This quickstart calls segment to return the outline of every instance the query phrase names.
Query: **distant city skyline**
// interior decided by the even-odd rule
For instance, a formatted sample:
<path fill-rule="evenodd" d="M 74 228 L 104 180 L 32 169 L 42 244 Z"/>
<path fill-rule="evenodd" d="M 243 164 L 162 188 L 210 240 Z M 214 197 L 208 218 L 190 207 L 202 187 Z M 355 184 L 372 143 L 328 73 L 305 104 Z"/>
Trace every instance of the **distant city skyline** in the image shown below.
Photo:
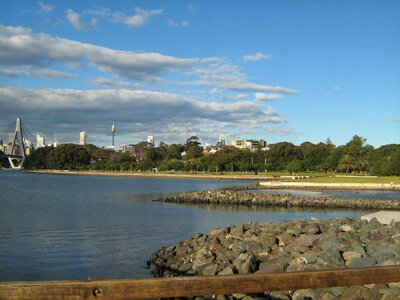
<path fill-rule="evenodd" d="M 115 146 L 143 141 L 150 135 L 158 142 L 183 143 L 192 135 L 198 136 L 203 144 L 215 144 L 222 135 L 231 141 L 236 138 L 266 140 L 269 144 L 284 141 L 299 144 L 306 141 L 317 143 L 331 139 L 335 145 L 345 144 L 356 134 L 367 138 L 367 143 L 376 146 L 400 142 L 400 2 L 392 0 L 374 1 L 232 1 L 42 1 L 0 1 L 0 139 L 6 140 L 15 127 L 15 120 L 19 116 L 35 137 L 38 132 L 49 141 L 56 134 L 58 143 L 78 143 L 80 131 L 89 133 L 88 143 L 109 147 L 112 139 L 111 126 L 116 123 Z"/>

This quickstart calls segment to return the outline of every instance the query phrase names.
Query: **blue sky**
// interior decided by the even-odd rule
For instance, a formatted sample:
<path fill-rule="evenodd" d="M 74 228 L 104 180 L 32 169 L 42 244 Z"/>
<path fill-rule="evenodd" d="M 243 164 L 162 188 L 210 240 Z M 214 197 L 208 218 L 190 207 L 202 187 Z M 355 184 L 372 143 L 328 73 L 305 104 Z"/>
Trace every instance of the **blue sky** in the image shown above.
<path fill-rule="evenodd" d="M 58 142 L 78 142 L 80 131 L 88 131 L 90 143 L 105 146 L 111 144 L 110 131 L 113 120 L 117 127 L 116 144 L 135 143 L 145 139 L 151 133 L 157 142 L 183 142 L 192 135 L 198 135 L 203 143 L 215 144 L 222 134 L 229 139 L 240 138 L 266 139 L 268 143 L 287 141 L 299 144 L 305 141 L 316 143 L 330 139 L 337 145 L 346 143 L 356 134 L 366 138 L 368 143 L 376 147 L 400 141 L 400 1 L 104 1 L 0 1 L 0 138 L 6 139 L 16 117 L 20 116 L 32 134 L 41 133 L 50 141 L 56 133 Z"/>

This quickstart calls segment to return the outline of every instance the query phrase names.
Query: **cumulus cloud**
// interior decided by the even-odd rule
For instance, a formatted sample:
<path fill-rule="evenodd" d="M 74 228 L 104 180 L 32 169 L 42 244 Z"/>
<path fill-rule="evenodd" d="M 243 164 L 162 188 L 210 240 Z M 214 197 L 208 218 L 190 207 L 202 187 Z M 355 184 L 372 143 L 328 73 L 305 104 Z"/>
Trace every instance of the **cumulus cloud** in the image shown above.
<path fill-rule="evenodd" d="M 63 63 L 67 66 L 73 66 L 81 64 L 88 64 L 98 68 L 98 70 L 131 79 L 148 82 L 158 82 L 163 75 L 172 72 L 182 72 L 187 75 L 198 77 L 190 82 L 180 82 L 181 84 L 199 86 L 213 87 L 244 92 L 270 92 L 288 94 L 297 94 L 298 90 L 277 86 L 271 86 L 253 83 L 241 72 L 239 67 L 220 57 L 198 58 L 181 58 L 155 53 L 142 53 L 130 51 L 122 51 L 66 39 L 50 36 L 46 34 L 33 34 L 30 29 L 21 27 L 0 26 L 0 64 L 9 65 L 32 65 L 46 67 L 58 62 Z"/>
<path fill-rule="evenodd" d="M 255 93 L 255 96 L 256 100 L 263 101 L 267 101 L 280 99 L 284 96 L 283 95 L 274 93 Z"/>
<path fill-rule="evenodd" d="M 10 67 L 6 67 L 0 68 L 0 76 L 9 77 L 16 77 L 20 76 L 33 77 L 38 77 L 59 78 L 65 78 L 63 79 L 76 77 L 78 75 L 63 72 L 55 70 L 33 66 L 12 66 Z"/>
<path fill-rule="evenodd" d="M 209 93 L 211 95 L 215 96 L 221 93 L 223 90 L 216 88 L 214 88 L 210 90 Z"/>
<path fill-rule="evenodd" d="M 51 13 L 49 12 L 53 11 L 54 7 L 53 5 L 43 3 L 42 1 L 39 1 L 38 4 L 40 8 L 40 13 Z"/>
<path fill-rule="evenodd" d="M 244 60 L 247 62 L 252 62 L 264 60 L 271 60 L 273 59 L 273 55 L 271 54 L 265 54 L 261 52 L 256 52 L 258 53 L 246 55 L 244 56 Z"/>
<path fill-rule="evenodd" d="M 31 129 L 38 131 L 45 131 L 50 128 L 58 133 L 74 131 L 79 131 L 83 123 L 90 132 L 99 133 L 99 129 L 104 122 L 111 122 L 116 119 L 128 129 L 134 124 L 143 124 L 153 131 L 167 127 L 168 124 L 173 123 L 185 128 L 191 123 L 200 128 L 211 122 L 215 122 L 221 125 L 230 123 L 238 125 L 250 124 L 279 123 L 286 122 L 277 116 L 275 112 L 270 110 L 264 111 L 260 101 L 247 101 L 228 104 L 213 102 L 206 102 L 176 94 L 139 90 L 116 89 L 102 90 L 41 89 L 31 89 L 11 87 L 2 87 L 0 91 L 0 110 L 8 112 L 6 116 L 12 118 L 17 114 L 22 116 L 27 115 L 32 120 Z M 5 118 L 2 122 L 12 122 Z"/>
<path fill-rule="evenodd" d="M 180 71 L 190 68 L 198 59 L 185 59 L 164 55 L 157 53 L 139 53 L 131 51 L 120 51 L 107 48 L 56 37 L 52 37 L 46 34 L 33 34 L 30 29 L 20 27 L 0 26 L 0 64 L 9 65 L 25 65 L 48 66 L 59 61 L 68 65 L 72 64 L 87 63 L 97 67 L 99 70 L 132 79 L 148 81 L 156 80 L 162 73 Z"/>
<path fill-rule="evenodd" d="M 124 89 L 131 88 L 135 88 L 136 86 L 135 84 L 128 82 L 124 81 L 120 81 L 102 77 L 98 77 L 96 78 L 89 78 L 88 81 L 94 85 L 100 87 L 107 88 Z"/>
<path fill-rule="evenodd" d="M 231 100 L 242 100 L 248 97 L 247 96 L 247 95 L 243 93 L 239 93 L 239 94 L 232 95 L 228 95 L 224 96 L 224 99 Z"/>
<path fill-rule="evenodd" d="M 170 18 L 167 22 L 167 25 L 171 27 L 189 27 L 190 24 L 189 21 L 183 20 L 185 21 L 178 22 L 171 19 Z"/>
<path fill-rule="evenodd" d="M 292 129 L 283 127 L 269 127 L 265 129 L 265 133 L 270 134 L 287 135 L 298 135 L 301 133 Z"/>
<path fill-rule="evenodd" d="M 212 86 L 246 92 L 272 92 L 290 94 L 297 94 L 298 90 L 277 86 L 272 86 L 257 84 L 250 82 L 245 74 L 240 71 L 239 67 L 232 64 L 223 59 L 220 58 L 205 65 L 201 65 L 197 66 L 187 74 L 198 76 L 200 79 L 185 84 L 204 86 Z"/>
<path fill-rule="evenodd" d="M 135 8 L 135 14 L 128 16 L 123 13 L 119 12 L 113 14 L 113 20 L 114 22 L 123 23 L 131 27 L 140 27 L 146 25 L 150 20 L 152 16 L 157 16 L 162 14 L 163 10 L 162 9 L 152 10 L 147 10 L 140 8 Z"/>
<path fill-rule="evenodd" d="M 91 24 L 85 24 L 85 23 L 81 21 L 80 16 L 79 14 L 75 12 L 71 9 L 68 9 L 66 13 L 66 18 L 75 29 L 79 30 L 88 31 L 92 29 L 96 26 L 97 22 L 97 19 L 92 19 L 90 23 Z"/>

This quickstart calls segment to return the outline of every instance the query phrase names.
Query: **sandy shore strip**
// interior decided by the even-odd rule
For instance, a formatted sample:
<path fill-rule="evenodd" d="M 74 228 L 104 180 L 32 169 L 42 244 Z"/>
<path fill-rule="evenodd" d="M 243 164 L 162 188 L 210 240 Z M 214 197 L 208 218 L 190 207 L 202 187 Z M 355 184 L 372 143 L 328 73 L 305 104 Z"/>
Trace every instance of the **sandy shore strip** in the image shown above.
<path fill-rule="evenodd" d="M 104 172 L 100 171 L 79 171 L 57 170 L 49 170 L 26 170 L 23 172 L 32 173 L 50 174 L 65 175 L 75 175 L 98 176 L 107 176 L 130 177 L 153 178 L 190 179 L 202 179 L 225 180 L 267 180 L 280 180 L 280 178 L 271 176 L 259 175 L 246 175 L 242 174 L 238 175 L 226 174 L 195 173 L 164 173 L 156 172 L 158 173 L 146 172 L 117 172 L 108 171 Z"/>
<path fill-rule="evenodd" d="M 393 190 L 400 191 L 400 185 L 392 183 L 322 183 L 304 182 L 300 182 L 266 181 L 260 181 L 259 184 L 261 188 L 276 189 L 314 189 L 321 190 L 325 189 L 334 190 L 332 189 L 339 190 Z"/>
<path fill-rule="evenodd" d="M 26 170 L 23 172 L 33 173 L 67 175 L 103 176 L 133 177 L 142 178 L 160 178 L 183 179 L 198 179 L 221 180 L 250 180 L 259 182 L 259 188 L 272 189 L 300 189 L 315 190 L 334 189 L 343 190 L 347 189 L 354 190 L 389 190 L 400 191 L 400 184 L 382 183 L 323 183 L 301 182 L 294 182 L 282 181 L 286 178 L 261 174 L 255 175 L 237 174 L 239 175 L 231 174 L 189 173 L 166 173 L 136 172 L 88 171 L 49 170 Z"/>

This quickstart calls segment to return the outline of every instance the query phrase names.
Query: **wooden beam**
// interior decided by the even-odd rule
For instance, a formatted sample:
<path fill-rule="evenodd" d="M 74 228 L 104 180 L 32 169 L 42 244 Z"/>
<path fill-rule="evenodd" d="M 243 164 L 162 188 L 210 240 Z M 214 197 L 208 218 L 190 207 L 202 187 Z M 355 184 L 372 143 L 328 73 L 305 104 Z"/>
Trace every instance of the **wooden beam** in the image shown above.
<path fill-rule="evenodd" d="M 333 270 L 260 274 L 216 276 L 133 279 L 111 280 L 77 281 L 54 281 L 32 282 L 6 282 L 0 283 L 0 299 L 117 299 L 150 298 L 219 295 L 238 293 L 254 293 L 275 290 L 283 291 L 310 288 L 325 288 L 329 287 L 400 282 L 400 266 L 358 268 Z"/>

